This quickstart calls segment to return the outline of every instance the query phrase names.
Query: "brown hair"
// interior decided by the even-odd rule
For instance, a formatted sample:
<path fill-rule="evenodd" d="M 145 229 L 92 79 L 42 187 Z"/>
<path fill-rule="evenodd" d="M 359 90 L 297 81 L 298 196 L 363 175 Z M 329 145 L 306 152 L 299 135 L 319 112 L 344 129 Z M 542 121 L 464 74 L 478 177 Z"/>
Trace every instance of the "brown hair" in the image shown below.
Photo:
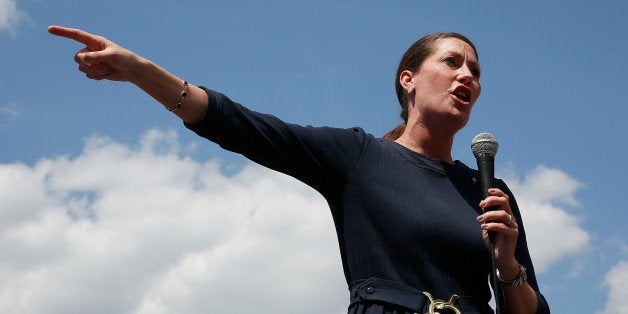
<path fill-rule="evenodd" d="M 398 100 L 401 107 L 400 117 L 402 118 L 403 122 L 392 130 L 385 134 L 383 138 L 394 141 L 402 135 L 405 130 L 408 118 L 408 93 L 401 85 L 399 79 L 402 72 L 407 70 L 413 72 L 419 70 L 424 61 L 434 52 L 434 45 L 439 39 L 454 38 L 460 39 L 470 45 L 478 58 L 477 50 L 472 42 L 467 38 L 460 34 L 452 32 L 439 32 L 424 36 L 418 40 L 405 52 L 400 61 L 395 78 L 395 88 Z"/>

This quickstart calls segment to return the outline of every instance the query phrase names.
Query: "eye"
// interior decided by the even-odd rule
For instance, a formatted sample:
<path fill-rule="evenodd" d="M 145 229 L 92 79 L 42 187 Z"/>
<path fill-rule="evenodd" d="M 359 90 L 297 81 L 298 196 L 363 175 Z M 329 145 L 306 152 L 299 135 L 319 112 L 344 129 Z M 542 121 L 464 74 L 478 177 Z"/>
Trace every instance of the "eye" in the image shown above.
<path fill-rule="evenodd" d="M 461 66 L 464 66 L 459 63 L 459 58 L 456 58 L 456 56 L 449 56 L 442 59 L 442 62 L 453 68 L 458 68 Z M 474 77 L 479 78 L 481 73 L 481 71 L 477 64 L 473 63 L 468 64 L 471 73 Z M 465 61 L 460 61 L 461 62 L 465 63 L 463 62 Z"/>
<path fill-rule="evenodd" d="M 454 57 L 452 56 L 451 56 L 443 59 L 443 62 L 448 65 L 454 67 L 456 66 L 456 61 Z"/>

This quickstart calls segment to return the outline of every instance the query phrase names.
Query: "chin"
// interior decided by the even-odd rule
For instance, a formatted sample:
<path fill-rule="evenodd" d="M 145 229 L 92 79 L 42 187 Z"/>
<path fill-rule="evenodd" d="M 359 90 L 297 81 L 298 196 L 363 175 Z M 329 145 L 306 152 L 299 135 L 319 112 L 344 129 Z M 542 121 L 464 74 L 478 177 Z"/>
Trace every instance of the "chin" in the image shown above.
<path fill-rule="evenodd" d="M 451 125 L 456 127 L 456 131 L 458 131 L 466 126 L 469 120 L 469 114 L 462 113 L 462 114 L 457 116 L 451 120 Z"/>

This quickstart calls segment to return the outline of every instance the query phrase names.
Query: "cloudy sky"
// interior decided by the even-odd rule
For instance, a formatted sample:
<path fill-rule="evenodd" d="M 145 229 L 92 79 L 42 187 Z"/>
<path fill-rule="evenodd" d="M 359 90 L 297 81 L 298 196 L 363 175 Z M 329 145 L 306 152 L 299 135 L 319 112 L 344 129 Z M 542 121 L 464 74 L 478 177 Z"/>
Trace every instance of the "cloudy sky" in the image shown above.
<path fill-rule="evenodd" d="M 621 182 L 626 175 L 628 104 L 625 99 L 628 5 L 621 1 L 528 1 L 509 4 L 493 1 L 472 4 L 449 1 L 273 1 L 161 1 L 0 0 L 0 265 L 0 313 L 345 313 L 348 299 L 331 217 L 324 201 L 316 192 L 291 178 L 260 167 L 199 138 L 153 100 L 127 83 L 90 81 L 77 71 L 72 58 L 81 45 L 46 34 L 48 24 L 78 27 L 107 37 L 197 84 L 216 89 L 255 110 L 270 113 L 293 123 L 345 127 L 359 126 L 378 136 L 399 123 L 393 83 L 397 62 L 409 45 L 421 36 L 434 31 L 455 31 L 465 34 L 479 46 L 483 92 L 477 103 L 469 125 L 457 135 L 453 157 L 473 166 L 475 162 L 469 148 L 471 137 L 486 130 L 498 137 L 497 174 L 509 184 L 520 204 L 540 285 L 554 313 L 628 313 L 628 265 L 627 196 Z"/>

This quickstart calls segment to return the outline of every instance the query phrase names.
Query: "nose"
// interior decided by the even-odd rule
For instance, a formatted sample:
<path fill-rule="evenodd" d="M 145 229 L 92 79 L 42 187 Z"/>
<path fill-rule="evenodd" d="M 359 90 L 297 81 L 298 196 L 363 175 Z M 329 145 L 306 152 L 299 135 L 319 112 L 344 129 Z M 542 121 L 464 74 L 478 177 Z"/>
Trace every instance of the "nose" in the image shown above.
<path fill-rule="evenodd" d="M 458 70 L 457 80 L 463 84 L 466 85 L 470 84 L 473 81 L 474 77 L 471 70 L 468 66 L 465 65 L 461 67 Z"/>

